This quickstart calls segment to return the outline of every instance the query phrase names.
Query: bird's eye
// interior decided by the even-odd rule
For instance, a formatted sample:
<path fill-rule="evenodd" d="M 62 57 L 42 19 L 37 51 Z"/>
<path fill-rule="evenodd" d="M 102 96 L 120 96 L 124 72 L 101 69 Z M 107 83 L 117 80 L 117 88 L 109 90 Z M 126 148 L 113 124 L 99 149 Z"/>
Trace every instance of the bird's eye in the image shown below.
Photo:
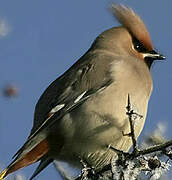
<path fill-rule="evenodd" d="M 138 50 L 140 49 L 140 45 L 137 44 L 135 47 L 135 49 L 139 49 Z"/>
<path fill-rule="evenodd" d="M 148 51 L 140 41 L 135 38 L 133 38 L 133 41 L 134 49 L 139 52 L 147 52 Z"/>

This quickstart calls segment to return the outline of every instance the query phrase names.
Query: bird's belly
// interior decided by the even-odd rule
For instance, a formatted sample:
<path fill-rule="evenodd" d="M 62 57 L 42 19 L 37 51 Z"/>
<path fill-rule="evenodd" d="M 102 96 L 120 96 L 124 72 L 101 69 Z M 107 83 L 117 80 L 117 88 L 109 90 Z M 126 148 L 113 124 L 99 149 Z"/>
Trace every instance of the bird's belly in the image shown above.
<path fill-rule="evenodd" d="M 116 148 L 124 151 L 128 151 L 132 144 L 130 137 L 123 135 L 130 133 L 130 129 L 128 117 L 126 111 L 128 92 L 121 94 L 117 91 L 112 93 L 115 89 L 114 88 L 110 89 L 110 88 L 105 91 L 93 97 L 89 100 L 76 109 L 69 113 L 63 118 L 60 129 L 63 131 L 62 133 L 64 137 L 64 144 L 62 150 L 63 157 L 71 160 L 76 161 L 77 157 L 86 160 L 88 164 L 99 168 L 109 163 L 111 159 L 115 154 L 112 150 L 108 149 L 109 144 L 110 145 Z M 136 137 L 139 135 L 143 127 L 145 119 L 147 107 L 147 101 L 143 100 L 142 101 L 143 97 L 138 97 L 140 95 L 133 95 L 131 92 L 130 98 L 133 110 L 139 114 L 143 116 L 143 118 L 136 118 L 135 123 L 135 129 Z M 139 104 L 134 103 L 140 98 Z M 114 95 L 109 96 L 110 93 Z"/>

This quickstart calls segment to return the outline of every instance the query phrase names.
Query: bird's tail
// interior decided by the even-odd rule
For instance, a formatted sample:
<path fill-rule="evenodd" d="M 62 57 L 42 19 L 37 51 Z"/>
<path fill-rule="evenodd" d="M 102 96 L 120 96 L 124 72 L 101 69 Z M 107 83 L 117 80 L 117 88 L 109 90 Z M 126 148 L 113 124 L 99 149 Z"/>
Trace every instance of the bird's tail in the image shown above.
<path fill-rule="evenodd" d="M 29 165 L 39 160 L 47 154 L 49 150 L 49 147 L 47 139 L 46 138 L 35 144 L 36 143 L 30 142 L 25 144 L 17 154 L 17 156 L 11 164 L 5 169 L 0 173 L 0 180 L 1 180 L 9 174 L 19 169 Z M 34 143 L 34 147 L 33 145 Z"/>

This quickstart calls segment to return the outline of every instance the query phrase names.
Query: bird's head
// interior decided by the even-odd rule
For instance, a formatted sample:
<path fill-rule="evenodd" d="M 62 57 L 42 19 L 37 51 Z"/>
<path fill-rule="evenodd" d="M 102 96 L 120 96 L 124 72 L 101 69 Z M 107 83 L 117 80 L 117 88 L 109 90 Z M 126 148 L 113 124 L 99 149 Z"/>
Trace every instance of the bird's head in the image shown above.
<path fill-rule="evenodd" d="M 139 16 L 130 8 L 128 8 L 122 5 L 119 5 L 113 4 L 111 10 L 112 13 L 117 19 L 121 25 L 120 27 L 115 27 L 107 30 L 100 34 L 96 40 L 93 45 L 96 45 L 96 48 L 102 48 L 115 53 L 117 55 L 125 55 L 129 53 L 129 54 L 138 58 L 144 61 L 148 66 L 150 68 L 153 61 L 156 60 L 160 60 L 165 59 L 165 57 L 154 50 L 153 47 L 150 37 L 149 33 L 145 25 Z"/>

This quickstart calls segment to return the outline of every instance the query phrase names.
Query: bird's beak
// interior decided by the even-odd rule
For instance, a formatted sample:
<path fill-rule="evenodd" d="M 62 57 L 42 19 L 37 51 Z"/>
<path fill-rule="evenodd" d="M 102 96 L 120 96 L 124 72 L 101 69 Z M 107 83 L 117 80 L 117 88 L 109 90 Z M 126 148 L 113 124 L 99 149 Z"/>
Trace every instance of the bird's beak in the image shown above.
<path fill-rule="evenodd" d="M 151 51 L 147 52 L 149 53 L 144 53 L 144 58 L 151 58 L 153 60 L 164 60 L 166 57 L 161 54 L 157 53 L 157 52 L 153 50 Z"/>

